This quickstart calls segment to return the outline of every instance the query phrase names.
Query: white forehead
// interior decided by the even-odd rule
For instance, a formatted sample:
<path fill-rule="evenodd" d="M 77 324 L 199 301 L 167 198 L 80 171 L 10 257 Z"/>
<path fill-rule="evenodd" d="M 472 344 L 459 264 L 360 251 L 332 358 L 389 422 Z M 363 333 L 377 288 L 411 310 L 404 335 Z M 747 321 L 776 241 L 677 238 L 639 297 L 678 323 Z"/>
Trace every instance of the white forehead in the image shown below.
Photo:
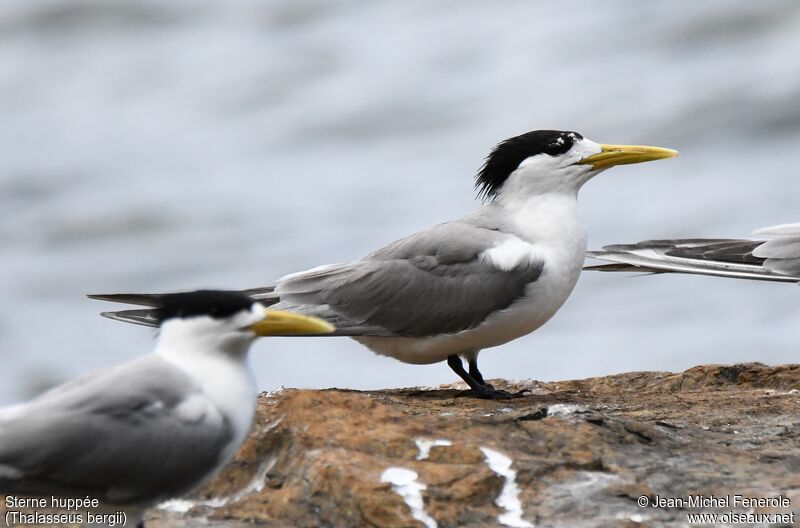
<path fill-rule="evenodd" d="M 575 143 L 572 149 L 566 154 L 570 155 L 575 154 L 579 160 L 589 156 L 600 153 L 602 149 L 600 145 L 588 139 L 584 138 Z"/>

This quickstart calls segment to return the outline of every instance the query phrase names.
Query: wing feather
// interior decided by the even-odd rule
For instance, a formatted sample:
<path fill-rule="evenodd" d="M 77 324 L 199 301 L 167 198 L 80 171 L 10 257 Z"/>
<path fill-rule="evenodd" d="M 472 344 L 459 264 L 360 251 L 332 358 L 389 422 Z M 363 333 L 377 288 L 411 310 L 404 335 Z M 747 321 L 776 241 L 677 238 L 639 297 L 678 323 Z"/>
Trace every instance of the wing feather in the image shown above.
<path fill-rule="evenodd" d="M 0 414 L 0 467 L 12 468 L 16 477 L 0 476 L 0 490 L 6 493 L 92 495 L 113 503 L 125 503 L 149 501 L 186 492 L 206 474 L 217 465 L 224 447 L 232 438 L 232 429 L 223 415 L 213 408 L 207 408 L 199 415 L 182 417 L 178 408 L 189 397 L 200 397 L 200 390 L 192 380 L 159 358 L 151 356 L 135 362 L 80 378 L 46 393 L 30 403 L 12 408 L 10 413 Z"/>
<path fill-rule="evenodd" d="M 323 318 L 337 327 L 336 336 L 425 336 L 463 331 L 477 326 L 492 313 L 506 308 L 525 295 L 526 287 L 540 277 L 544 266 L 542 258 L 521 258 L 502 270 L 483 256 L 486 251 L 512 239 L 521 247 L 530 246 L 482 216 L 478 215 L 439 225 L 397 241 L 355 262 L 322 266 L 283 277 L 275 287 L 256 288 L 244 291 L 265 304 Z M 154 312 L 145 309 L 104 312 L 104 316 L 121 321 L 148 326 L 156 326 Z M 157 304 L 158 295 L 112 294 L 91 296 L 92 298 L 146 305 Z"/>
<path fill-rule="evenodd" d="M 327 311 L 356 326 L 380 328 L 392 335 L 421 337 L 443 333 L 455 333 L 475 327 L 492 313 L 505 308 L 524 295 L 525 288 L 542 274 L 543 264 L 542 260 L 524 260 L 511 269 L 501 270 L 481 257 L 483 252 L 509 239 L 510 235 L 462 222 L 451 222 L 400 240 L 356 262 L 289 276 L 279 281 L 275 291 L 281 298 L 280 306 L 296 307 L 310 305 L 327 307 Z"/>

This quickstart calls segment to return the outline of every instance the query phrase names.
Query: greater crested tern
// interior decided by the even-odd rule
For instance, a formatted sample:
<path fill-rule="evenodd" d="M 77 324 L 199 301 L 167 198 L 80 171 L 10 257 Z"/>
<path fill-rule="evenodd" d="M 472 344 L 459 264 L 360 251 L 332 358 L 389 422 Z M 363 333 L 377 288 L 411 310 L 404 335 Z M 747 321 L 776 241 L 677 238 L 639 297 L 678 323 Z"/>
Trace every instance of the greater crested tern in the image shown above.
<path fill-rule="evenodd" d="M 569 296 L 579 276 L 586 253 L 586 233 L 578 218 L 577 193 L 587 181 L 611 166 L 644 162 L 677 156 L 677 151 L 654 147 L 598 144 L 570 131 L 537 130 L 502 141 L 490 152 L 474 183 L 485 204 L 471 214 L 403 238 L 353 262 L 323 266 L 285 276 L 273 286 L 245 291 L 263 303 L 320 317 L 337 326 L 335 335 L 350 336 L 376 353 L 416 365 L 446 361 L 479 398 L 504 398 L 510 396 L 485 382 L 476 362 L 481 349 L 497 346 L 534 331 L 552 317 Z M 110 294 L 89 297 L 148 306 L 159 298 L 158 294 Z M 146 310 L 131 310 L 103 314 L 114 319 L 141 324 L 152 324 L 152 318 Z M 469 371 L 465 370 L 461 357 L 467 359 Z"/>
<path fill-rule="evenodd" d="M 154 353 L 122 365 L 92 373 L 53 388 L 32 401 L 0 409 L 0 492 L 7 495 L 85 497 L 98 498 L 105 510 L 125 511 L 129 525 L 142 525 L 143 512 L 153 504 L 186 493 L 201 484 L 229 461 L 246 436 L 254 414 L 257 388 L 246 356 L 251 343 L 258 336 L 328 333 L 334 329 L 329 323 L 313 318 L 269 309 L 242 293 L 207 290 L 160 296 L 154 316 L 161 329 Z"/>
<path fill-rule="evenodd" d="M 589 251 L 587 256 L 614 263 L 588 266 L 584 269 L 612 272 L 686 273 L 745 279 L 787 282 L 800 282 L 800 224 L 783 224 L 757 230 L 753 234 L 770 239 L 706 239 L 702 238 L 661 240 L 650 240 L 637 243 L 605 246 L 601 251 Z"/>

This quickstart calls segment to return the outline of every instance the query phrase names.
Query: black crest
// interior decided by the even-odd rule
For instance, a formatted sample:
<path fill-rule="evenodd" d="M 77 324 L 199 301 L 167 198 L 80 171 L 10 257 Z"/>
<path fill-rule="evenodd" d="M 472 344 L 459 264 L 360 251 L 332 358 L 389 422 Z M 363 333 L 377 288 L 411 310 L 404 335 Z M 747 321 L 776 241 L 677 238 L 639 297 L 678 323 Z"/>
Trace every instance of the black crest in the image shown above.
<path fill-rule="evenodd" d="M 504 184 L 509 175 L 527 158 L 539 154 L 547 154 L 551 156 L 557 156 L 565 153 L 571 149 L 576 141 L 583 139 L 581 135 L 575 132 L 568 131 L 536 130 L 506 140 L 500 143 L 491 151 L 477 175 L 475 185 L 480 197 L 485 199 L 495 196 L 500 187 Z"/>
<path fill-rule="evenodd" d="M 209 316 L 213 318 L 224 318 L 244 310 L 249 310 L 255 301 L 243 293 L 232 291 L 210 290 L 200 290 L 192 292 L 165 294 L 159 298 L 159 305 L 155 312 L 159 325 L 165 321 L 174 318 L 184 318 L 196 316 Z"/>

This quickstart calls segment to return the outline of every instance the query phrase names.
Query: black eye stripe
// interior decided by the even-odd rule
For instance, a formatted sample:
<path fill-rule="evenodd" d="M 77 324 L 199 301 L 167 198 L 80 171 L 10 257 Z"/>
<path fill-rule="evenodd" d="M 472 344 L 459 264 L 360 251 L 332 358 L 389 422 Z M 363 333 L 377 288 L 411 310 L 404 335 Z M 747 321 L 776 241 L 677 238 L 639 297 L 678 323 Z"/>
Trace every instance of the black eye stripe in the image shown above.
<path fill-rule="evenodd" d="M 565 153 L 569 149 L 563 150 L 566 142 L 562 142 L 558 143 L 556 142 L 550 143 L 546 146 L 545 151 L 548 155 L 554 156 Z"/>

